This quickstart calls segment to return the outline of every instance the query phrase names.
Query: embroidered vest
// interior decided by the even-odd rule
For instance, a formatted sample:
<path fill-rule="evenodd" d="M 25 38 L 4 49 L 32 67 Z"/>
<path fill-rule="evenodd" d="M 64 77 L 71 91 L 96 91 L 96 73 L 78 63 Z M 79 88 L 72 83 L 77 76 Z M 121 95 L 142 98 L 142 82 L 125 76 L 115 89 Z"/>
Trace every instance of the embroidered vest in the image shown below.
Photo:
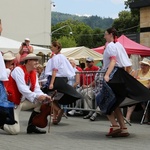
<path fill-rule="evenodd" d="M 8 100 L 12 102 L 17 105 L 19 105 L 21 100 L 22 95 L 19 90 L 15 80 L 13 79 L 11 75 L 9 77 L 9 81 L 6 86 L 6 88 L 8 95 Z M 27 85 L 28 85 L 29 81 L 31 85 L 30 88 L 31 91 L 34 91 L 36 82 L 36 71 L 34 70 L 29 73 L 27 71 L 25 65 L 21 66 L 17 66 L 20 67 L 24 72 L 24 79 Z"/>

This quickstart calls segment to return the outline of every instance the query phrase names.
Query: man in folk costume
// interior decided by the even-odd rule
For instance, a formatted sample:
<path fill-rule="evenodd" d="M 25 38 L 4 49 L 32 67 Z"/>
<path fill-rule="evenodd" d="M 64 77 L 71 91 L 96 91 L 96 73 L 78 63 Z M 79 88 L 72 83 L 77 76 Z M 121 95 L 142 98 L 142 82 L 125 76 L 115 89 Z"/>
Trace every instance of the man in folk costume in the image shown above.
<path fill-rule="evenodd" d="M 32 123 L 33 118 L 40 113 L 40 108 L 44 100 L 51 100 L 51 97 L 50 97 L 42 92 L 39 85 L 36 71 L 35 70 L 37 66 L 39 58 L 40 59 L 42 58 L 39 56 L 34 55 L 36 54 L 30 53 L 32 54 L 28 54 L 24 59 L 25 64 L 21 66 L 21 65 L 16 67 L 11 73 L 10 77 L 9 78 L 9 83 L 7 87 L 6 87 L 8 95 L 8 99 L 15 104 L 14 113 L 16 123 L 13 125 L 4 124 L 2 127 L 3 130 L 11 134 L 18 134 L 20 131 L 19 115 L 21 110 L 27 110 L 33 108 L 35 108 L 34 109 L 29 119 L 27 130 L 28 135 L 29 134 L 34 133 L 41 134 L 45 134 L 46 132 L 39 129 Z"/>

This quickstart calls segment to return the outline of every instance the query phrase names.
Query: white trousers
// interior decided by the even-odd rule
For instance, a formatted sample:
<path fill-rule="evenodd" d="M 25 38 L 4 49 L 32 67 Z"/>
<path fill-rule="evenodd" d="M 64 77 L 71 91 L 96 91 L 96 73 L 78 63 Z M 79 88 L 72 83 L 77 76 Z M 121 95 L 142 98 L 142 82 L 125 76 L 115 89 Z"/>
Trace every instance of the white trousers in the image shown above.
<path fill-rule="evenodd" d="M 24 100 L 24 101 L 20 103 L 17 107 L 18 108 L 14 108 L 14 115 L 15 121 L 16 121 L 18 122 L 13 125 L 9 125 L 5 124 L 4 127 L 4 131 L 8 132 L 10 134 L 15 135 L 19 133 L 20 132 L 20 128 L 19 115 L 21 110 L 28 110 L 34 108 L 34 111 L 38 112 L 40 111 L 41 103 L 37 103 L 35 104 L 27 100 Z"/>
<path fill-rule="evenodd" d="M 87 88 L 83 89 L 81 86 L 80 88 L 76 90 L 82 95 L 84 100 L 83 101 L 85 110 L 86 109 L 92 109 L 93 107 L 94 94 L 93 89 L 92 87 Z"/>

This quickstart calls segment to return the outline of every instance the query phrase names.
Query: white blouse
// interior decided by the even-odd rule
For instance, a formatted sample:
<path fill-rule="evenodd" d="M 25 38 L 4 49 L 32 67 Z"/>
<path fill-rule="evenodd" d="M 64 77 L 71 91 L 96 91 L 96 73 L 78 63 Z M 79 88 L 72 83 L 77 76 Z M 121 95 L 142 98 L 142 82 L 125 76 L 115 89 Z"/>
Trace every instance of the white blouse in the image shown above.
<path fill-rule="evenodd" d="M 0 51 L 0 81 L 7 81 L 8 79 L 8 78 L 5 65 L 4 60 Z"/>
<path fill-rule="evenodd" d="M 51 59 L 50 58 L 46 66 L 45 73 L 47 75 L 52 75 L 52 71 L 55 70 L 57 70 L 56 77 L 70 77 L 75 76 L 75 72 L 69 61 L 67 59 L 63 54 L 56 54 L 58 55 L 54 55 Z"/>
<path fill-rule="evenodd" d="M 36 75 L 36 81 L 35 88 L 33 92 L 30 90 L 30 85 L 26 85 L 26 83 L 24 77 L 24 72 L 20 67 L 16 67 L 12 72 L 11 75 L 12 77 L 15 81 L 17 85 L 19 91 L 22 95 L 22 99 L 21 99 L 22 101 L 26 99 L 25 98 L 32 102 L 33 102 L 36 100 L 34 99 L 41 95 L 47 95 L 43 93 L 40 88 L 38 81 L 38 77 Z"/>
<path fill-rule="evenodd" d="M 130 66 L 132 65 L 130 60 L 123 46 L 118 42 L 114 43 L 115 42 L 112 42 L 108 43 L 105 50 L 104 49 L 103 60 L 103 69 L 107 69 L 108 68 L 110 63 L 110 59 L 111 57 L 115 57 L 116 59 L 116 65 L 114 66 L 121 67 L 125 67 Z"/>

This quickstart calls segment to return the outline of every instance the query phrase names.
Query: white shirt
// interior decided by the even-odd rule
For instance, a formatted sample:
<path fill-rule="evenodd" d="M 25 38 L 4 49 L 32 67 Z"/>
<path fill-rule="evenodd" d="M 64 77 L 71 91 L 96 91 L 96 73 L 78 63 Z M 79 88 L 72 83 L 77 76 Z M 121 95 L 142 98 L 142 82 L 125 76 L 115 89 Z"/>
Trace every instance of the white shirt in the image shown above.
<path fill-rule="evenodd" d="M 21 99 L 22 101 L 26 99 L 25 98 L 32 102 L 33 102 L 36 100 L 34 99 L 41 95 L 47 95 L 43 93 L 40 88 L 38 81 L 38 77 L 36 75 L 36 81 L 35 88 L 33 92 L 30 90 L 30 85 L 26 85 L 26 83 L 24 77 L 24 72 L 20 67 L 16 67 L 12 72 L 11 75 L 12 77 L 15 81 L 17 85 L 19 91 L 22 95 L 22 99 Z"/>
<path fill-rule="evenodd" d="M 5 65 L 4 62 L 1 52 L 0 53 L 0 81 L 7 81 L 8 79 L 8 78 Z"/>
<path fill-rule="evenodd" d="M 76 81 L 76 74 L 75 76 L 69 77 L 68 78 L 68 84 L 72 86 L 73 86 Z M 79 71 L 74 67 L 75 68 L 73 68 L 75 73 Z"/>
<path fill-rule="evenodd" d="M 109 43 L 108 43 L 105 50 L 104 49 L 103 60 L 103 69 L 107 69 L 109 66 L 110 62 L 110 58 L 112 57 L 116 57 L 116 65 L 114 66 L 121 67 L 125 67 L 130 66 L 132 65 L 130 60 L 129 59 L 129 58 L 123 46 L 118 42 L 114 43 L 115 42 L 111 42 Z"/>
<path fill-rule="evenodd" d="M 57 70 L 56 77 L 70 77 L 75 76 L 75 72 L 69 61 L 67 59 L 63 54 L 56 54 L 58 55 L 54 55 L 51 59 L 50 58 L 46 66 L 45 73 L 47 75 L 52 75 L 52 71 L 55 69 Z"/>

